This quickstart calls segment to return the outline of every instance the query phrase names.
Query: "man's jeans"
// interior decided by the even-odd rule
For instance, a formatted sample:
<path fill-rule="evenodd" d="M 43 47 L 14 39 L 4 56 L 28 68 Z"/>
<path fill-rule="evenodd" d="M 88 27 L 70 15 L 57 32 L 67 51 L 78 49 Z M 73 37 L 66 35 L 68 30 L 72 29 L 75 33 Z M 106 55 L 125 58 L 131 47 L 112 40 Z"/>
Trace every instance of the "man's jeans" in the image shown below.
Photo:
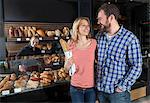
<path fill-rule="evenodd" d="M 77 88 L 73 86 L 70 86 L 70 91 L 72 102 L 73 103 L 95 103 L 96 99 L 95 89 L 93 88 L 91 88 L 83 90 Z"/>
<path fill-rule="evenodd" d="M 98 92 L 98 94 L 97 95 L 100 102 L 101 103 L 131 103 L 130 97 L 130 93 L 127 91 L 123 91 L 125 92 L 115 93 L 110 94 L 102 92 Z"/>

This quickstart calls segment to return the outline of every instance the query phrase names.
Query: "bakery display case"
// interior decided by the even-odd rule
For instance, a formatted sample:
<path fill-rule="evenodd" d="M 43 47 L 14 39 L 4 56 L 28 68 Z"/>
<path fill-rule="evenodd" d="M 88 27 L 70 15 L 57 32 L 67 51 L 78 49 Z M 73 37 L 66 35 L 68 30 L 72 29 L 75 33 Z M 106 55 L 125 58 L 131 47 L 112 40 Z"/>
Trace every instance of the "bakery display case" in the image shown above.
<path fill-rule="evenodd" d="M 66 101 L 70 99 L 69 92 L 70 77 L 63 67 L 64 65 L 64 54 L 61 46 L 59 42 L 60 39 L 69 40 L 70 38 L 70 29 L 75 18 L 78 17 L 78 0 L 45 0 L 44 1 L 38 0 L 21 0 L 23 1 L 17 0 L 12 1 L 6 0 L 0 1 L 2 14 L 3 32 L 3 36 L 5 37 L 6 49 L 6 57 L 4 61 L 2 61 L 2 66 L 0 69 L 0 102 L 6 102 L 35 101 L 37 102 L 42 101 L 47 101 L 60 102 Z M 34 36 L 38 37 L 39 40 L 38 49 L 40 49 L 40 53 L 37 55 L 33 54 L 19 55 L 18 54 L 22 48 L 29 44 L 30 40 Z M 11 76 L 15 76 L 15 79 L 11 80 Z M 20 72 L 21 69 L 24 72 Z"/>
<path fill-rule="evenodd" d="M 27 94 L 33 96 L 35 92 L 36 93 L 39 94 L 34 98 L 32 98 L 26 101 L 37 101 L 52 100 L 56 101 L 63 96 L 67 96 L 67 98 L 62 98 L 64 101 L 69 99 L 69 85 L 70 77 L 67 71 L 63 68 L 64 64 L 64 54 L 62 50 L 62 48 L 59 42 L 60 39 L 63 39 L 67 41 L 70 37 L 70 30 L 71 24 L 69 23 L 64 23 L 56 24 L 47 23 L 19 22 L 6 22 L 5 24 L 4 31 L 6 39 L 7 58 L 5 59 L 8 61 L 5 61 L 7 65 L 5 69 L 7 69 L 7 73 L 6 71 L 1 72 L 0 77 L 1 81 L 0 82 L 0 97 L 2 102 L 10 101 L 20 101 L 24 100 L 24 99 Z M 38 55 L 29 55 L 17 56 L 17 54 L 20 50 L 23 47 L 28 44 L 32 36 L 36 36 L 35 35 L 39 38 L 40 44 L 39 42 L 38 47 L 41 51 L 42 52 Z M 20 72 L 19 70 L 23 68 L 24 69 L 25 67 L 25 72 Z M 15 99 L 11 100 L 11 99 L 16 97 L 18 98 L 22 98 L 23 99 L 16 100 Z M 38 96 L 45 96 L 42 98 L 38 98 Z M 49 92 L 44 93 L 48 90 Z M 64 86 L 66 88 L 61 88 Z M 61 93 L 61 96 L 57 96 L 60 95 Z M 48 93 L 51 92 L 53 93 Z"/>

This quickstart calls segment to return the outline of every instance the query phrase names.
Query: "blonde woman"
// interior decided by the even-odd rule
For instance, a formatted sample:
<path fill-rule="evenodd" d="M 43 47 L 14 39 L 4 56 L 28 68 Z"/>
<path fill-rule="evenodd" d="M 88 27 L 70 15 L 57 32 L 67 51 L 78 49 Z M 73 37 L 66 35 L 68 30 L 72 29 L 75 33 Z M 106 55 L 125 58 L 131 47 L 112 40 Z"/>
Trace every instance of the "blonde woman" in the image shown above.
<path fill-rule="evenodd" d="M 66 63 L 65 68 L 69 69 L 74 62 L 76 69 L 76 70 L 74 74 L 71 78 L 70 92 L 72 101 L 72 103 L 85 103 L 83 102 L 90 103 L 95 103 L 95 99 L 94 80 L 94 61 L 96 45 L 97 44 L 95 39 L 92 39 L 90 33 L 90 22 L 88 18 L 86 17 L 80 17 L 76 19 L 73 24 L 72 31 L 71 39 L 72 40 L 68 41 L 69 48 L 72 52 L 72 58 L 68 60 L 69 62 Z"/>

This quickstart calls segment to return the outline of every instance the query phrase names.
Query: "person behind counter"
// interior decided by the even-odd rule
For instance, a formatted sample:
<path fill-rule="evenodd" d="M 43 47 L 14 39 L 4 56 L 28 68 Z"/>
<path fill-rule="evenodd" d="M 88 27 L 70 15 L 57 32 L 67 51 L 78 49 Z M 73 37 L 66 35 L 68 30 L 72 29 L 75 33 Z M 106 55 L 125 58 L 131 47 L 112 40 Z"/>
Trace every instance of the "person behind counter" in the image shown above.
<path fill-rule="evenodd" d="M 130 96 L 130 91 L 131 87 L 135 82 L 140 75 L 142 71 L 142 60 L 141 49 L 139 41 L 137 37 L 130 31 L 126 29 L 121 25 L 119 25 L 118 20 L 119 14 L 119 10 L 116 5 L 112 4 L 110 4 L 104 3 L 98 10 L 97 21 L 98 19 L 99 28 L 101 31 L 97 36 L 98 57 L 97 74 L 97 88 L 98 98 L 100 102 L 101 103 L 131 103 Z"/>
<path fill-rule="evenodd" d="M 42 51 L 38 48 L 37 47 L 38 43 L 39 45 L 39 41 L 38 37 L 34 36 L 33 37 L 32 36 L 28 45 L 27 45 L 22 49 L 21 50 L 16 56 L 19 57 L 17 56 L 21 56 L 34 55 L 39 55 L 41 52 Z"/>
<path fill-rule="evenodd" d="M 97 44 L 95 39 L 90 38 L 90 22 L 88 18 L 86 17 L 80 17 L 76 19 L 73 24 L 72 31 L 71 40 L 68 41 L 69 50 L 73 51 L 72 52 L 72 58 L 69 59 L 64 62 L 66 62 L 64 67 L 67 69 L 71 69 L 70 68 L 74 63 L 75 65 L 76 70 L 75 73 L 72 75 L 71 80 L 70 91 L 72 102 L 73 103 L 95 103 L 96 98 L 95 94 L 94 83 L 94 63 L 96 44 Z"/>

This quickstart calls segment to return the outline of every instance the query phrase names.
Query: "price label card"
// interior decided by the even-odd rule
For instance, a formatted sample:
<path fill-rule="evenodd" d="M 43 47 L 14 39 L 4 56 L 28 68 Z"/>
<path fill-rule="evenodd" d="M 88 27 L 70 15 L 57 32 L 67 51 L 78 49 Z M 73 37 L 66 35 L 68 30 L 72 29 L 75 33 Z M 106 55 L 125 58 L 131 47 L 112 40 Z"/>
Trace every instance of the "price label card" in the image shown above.
<path fill-rule="evenodd" d="M 54 37 L 55 40 L 58 40 L 58 37 Z"/>
<path fill-rule="evenodd" d="M 39 39 L 39 40 L 43 40 L 41 36 Z"/>
<path fill-rule="evenodd" d="M 26 41 L 30 41 L 30 38 L 26 38 Z"/>
<path fill-rule="evenodd" d="M 45 53 L 45 50 L 41 50 L 41 53 Z"/>
<path fill-rule="evenodd" d="M 55 62 L 55 63 L 52 64 L 54 65 L 59 65 L 59 62 Z"/>
<path fill-rule="evenodd" d="M 21 41 L 21 38 L 17 38 L 17 41 Z"/>
<path fill-rule="evenodd" d="M 69 37 L 66 37 L 66 39 L 69 39 Z"/>
<path fill-rule="evenodd" d="M 2 95 L 9 95 L 10 94 L 10 90 L 4 90 L 3 92 L 2 90 Z"/>
<path fill-rule="evenodd" d="M 14 88 L 14 92 L 17 93 L 21 92 L 21 88 Z"/>
<path fill-rule="evenodd" d="M 148 53 L 148 57 L 150 57 L 150 53 Z"/>

